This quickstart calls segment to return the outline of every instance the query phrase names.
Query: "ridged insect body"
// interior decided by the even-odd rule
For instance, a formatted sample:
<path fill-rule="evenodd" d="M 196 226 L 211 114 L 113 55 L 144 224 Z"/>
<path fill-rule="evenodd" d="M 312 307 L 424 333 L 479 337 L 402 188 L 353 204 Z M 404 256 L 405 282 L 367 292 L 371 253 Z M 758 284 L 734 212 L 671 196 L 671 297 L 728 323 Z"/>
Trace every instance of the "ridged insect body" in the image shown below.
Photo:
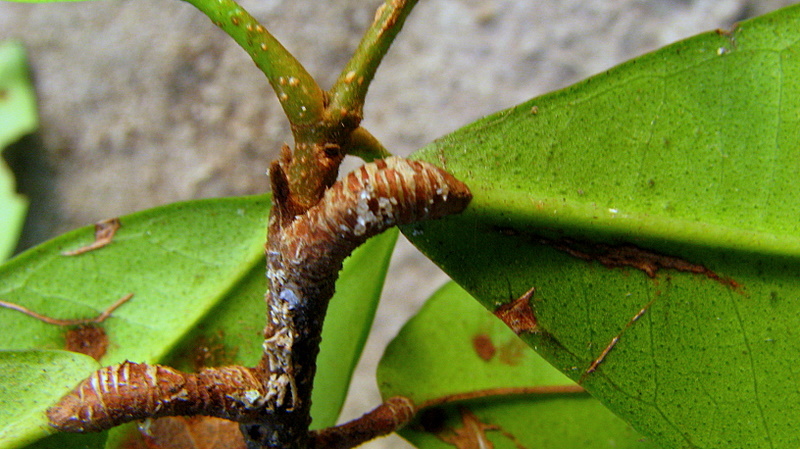
<path fill-rule="evenodd" d="M 203 415 L 250 423 L 264 412 L 289 412 L 292 419 L 306 419 L 310 407 L 299 398 L 309 397 L 314 371 L 314 363 L 296 364 L 294 354 L 314 355 L 318 350 L 323 318 L 343 261 L 353 250 L 369 238 L 391 227 L 421 220 L 437 218 L 463 210 L 471 199 L 468 187 L 447 173 L 427 163 L 389 158 L 364 165 L 330 187 L 317 205 L 294 217 L 291 208 L 281 203 L 286 179 L 278 163 L 271 170 L 276 201 L 271 219 L 267 254 L 269 289 L 267 294 L 268 318 L 262 362 L 255 368 L 235 366 L 203 369 L 197 373 L 184 373 L 165 366 L 127 362 L 101 369 L 82 382 L 48 412 L 51 424 L 61 431 L 76 432 L 101 431 L 129 421 L 165 416 Z"/>
<path fill-rule="evenodd" d="M 73 432 L 88 432 L 104 430 L 126 422 L 152 417 L 203 414 L 235 420 L 245 419 L 261 406 L 266 393 L 250 369 L 236 366 L 204 369 L 195 374 L 187 374 L 165 366 L 133 363 L 126 361 L 97 371 L 81 383 L 55 406 L 48 410 L 48 415 L 53 426 L 62 431 Z"/>
<path fill-rule="evenodd" d="M 366 164 L 350 173 L 327 190 L 320 202 L 292 220 L 287 220 L 271 238 L 267 248 L 270 288 L 267 299 L 270 318 L 264 346 L 271 373 L 279 372 L 280 386 L 292 387 L 292 391 L 280 396 L 293 398 L 292 409 L 297 405 L 294 401 L 297 396 L 292 354 L 294 345 L 302 335 L 317 335 L 321 329 L 321 317 L 317 318 L 310 311 L 323 312 L 334 291 L 334 284 L 345 258 L 356 248 L 369 238 L 397 225 L 407 224 L 422 220 L 438 218 L 464 210 L 472 197 L 467 187 L 448 173 L 428 163 L 391 157 Z M 297 316 L 296 310 L 303 310 L 308 316 Z M 281 217 L 273 217 L 273 224 L 280 223 Z M 275 172 L 276 179 L 283 174 Z"/>

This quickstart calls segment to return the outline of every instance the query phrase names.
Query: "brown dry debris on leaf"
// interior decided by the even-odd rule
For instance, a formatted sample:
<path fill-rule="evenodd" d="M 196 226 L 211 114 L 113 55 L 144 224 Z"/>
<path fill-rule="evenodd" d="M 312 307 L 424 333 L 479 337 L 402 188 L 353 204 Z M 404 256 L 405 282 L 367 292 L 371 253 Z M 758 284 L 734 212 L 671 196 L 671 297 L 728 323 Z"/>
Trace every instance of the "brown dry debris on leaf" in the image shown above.
<path fill-rule="evenodd" d="M 555 240 L 541 239 L 541 243 L 580 259 L 587 261 L 595 261 L 608 268 L 630 267 L 641 271 L 651 278 L 655 278 L 658 271 L 662 269 L 667 269 L 704 276 L 732 289 L 739 290 L 742 286 L 732 279 L 721 276 L 703 265 L 692 263 L 680 258 L 661 254 L 632 245 L 609 245 L 597 243 L 588 243 L 575 241 L 568 239 Z"/>
<path fill-rule="evenodd" d="M 538 327 L 537 320 L 530 304 L 530 301 L 535 293 L 535 288 L 531 288 L 527 292 L 517 299 L 511 302 L 498 307 L 494 312 L 495 316 L 501 319 L 513 331 L 518 335 L 525 333 L 532 333 L 538 331 Z"/>
<path fill-rule="evenodd" d="M 97 324 L 101 323 L 110 317 L 111 313 L 134 296 L 134 293 L 129 293 L 116 301 L 95 318 L 89 319 L 76 319 L 72 320 L 56 319 L 40 314 L 15 303 L 0 301 L 0 307 L 6 308 L 17 311 L 51 325 L 62 326 L 68 326 L 85 325 L 93 323 Z"/>
<path fill-rule="evenodd" d="M 498 425 L 485 423 L 480 420 L 472 411 L 465 407 L 458 407 L 461 415 L 462 426 L 454 429 L 447 428 L 435 435 L 444 442 L 452 445 L 459 449 L 494 449 L 494 444 L 487 436 L 487 431 L 496 431 L 501 433 L 505 437 L 512 441 L 515 446 L 519 449 L 526 449 L 513 435 L 505 431 Z"/>
<path fill-rule="evenodd" d="M 133 293 L 129 293 L 116 301 L 95 318 L 67 320 L 53 318 L 37 313 L 17 304 L 4 301 L 0 301 L 0 307 L 11 309 L 51 325 L 62 326 L 78 326 L 67 331 L 65 335 L 65 349 L 69 351 L 78 352 L 99 360 L 105 355 L 109 343 L 105 331 L 97 325 L 108 319 L 116 309 L 133 297 Z"/>
<path fill-rule="evenodd" d="M 90 244 L 74 250 L 62 252 L 62 256 L 75 256 L 99 249 L 111 243 L 117 231 L 121 226 L 120 218 L 111 218 L 95 223 L 95 241 Z"/>
<path fill-rule="evenodd" d="M 633 316 L 619 334 L 617 334 L 585 371 L 581 377 L 579 383 L 583 382 L 589 374 L 593 373 L 605 359 L 610 352 L 617 344 L 625 332 L 649 310 L 649 308 L 655 300 L 655 298 Z"/>
<path fill-rule="evenodd" d="M 98 361 L 105 355 L 108 345 L 108 338 L 104 330 L 100 327 L 90 324 L 81 325 L 68 331 L 65 336 L 65 349 L 69 351 L 81 353 L 89 356 Z"/>

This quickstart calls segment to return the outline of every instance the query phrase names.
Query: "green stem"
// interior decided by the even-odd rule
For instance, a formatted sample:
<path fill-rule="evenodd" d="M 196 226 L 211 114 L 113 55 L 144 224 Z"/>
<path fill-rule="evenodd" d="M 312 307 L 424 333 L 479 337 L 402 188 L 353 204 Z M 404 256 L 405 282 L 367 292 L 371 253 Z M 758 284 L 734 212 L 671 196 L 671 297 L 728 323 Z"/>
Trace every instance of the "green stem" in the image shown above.
<path fill-rule="evenodd" d="M 183 0 L 193 5 L 210 18 L 212 22 L 233 38 L 251 57 L 257 66 L 267 77 L 280 101 L 286 115 L 292 125 L 309 125 L 317 122 L 322 118 L 325 105 L 323 92 L 312 77 L 290 52 L 245 10 L 233 0 Z"/>
<path fill-rule="evenodd" d="M 388 50 L 395 37 L 402 27 L 406 18 L 416 4 L 418 0 L 386 0 L 384 4 L 376 11 L 375 18 L 372 24 L 365 34 L 357 49 L 330 91 L 331 102 L 329 108 L 330 117 L 343 120 L 348 116 L 361 120 L 363 107 L 367 90 L 383 57 Z"/>
<path fill-rule="evenodd" d="M 377 159 L 384 159 L 393 155 L 371 134 L 364 127 L 359 127 L 353 131 L 349 142 L 345 149 L 346 154 L 359 157 L 366 162 L 371 162 Z"/>

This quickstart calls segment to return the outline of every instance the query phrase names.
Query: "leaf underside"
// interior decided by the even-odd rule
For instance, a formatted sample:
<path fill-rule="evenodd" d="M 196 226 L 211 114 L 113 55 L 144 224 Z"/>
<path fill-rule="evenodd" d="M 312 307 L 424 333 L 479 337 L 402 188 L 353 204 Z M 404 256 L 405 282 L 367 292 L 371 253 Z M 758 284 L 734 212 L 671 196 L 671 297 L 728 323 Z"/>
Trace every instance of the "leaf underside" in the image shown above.
<path fill-rule="evenodd" d="M 520 394 L 520 388 L 529 387 L 568 385 L 574 383 L 557 371 L 533 351 L 498 319 L 472 300 L 468 293 L 453 283 L 449 283 L 432 296 L 418 314 L 408 322 L 388 347 L 378 367 L 378 383 L 384 398 L 400 395 L 410 397 L 417 404 L 445 396 L 492 389 L 515 389 L 502 393 L 425 410 L 417 420 L 399 433 L 419 448 L 448 448 L 455 431 L 461 429 L 468 437 L 487 438 L 493 442 L 496 449 L 521 447 L 579 449 L 618 448 L 641 449 L 658 447 L 632 430 L 627 424 L 587 394 Z M 476 420 L 464 422 L 471 414 Z"/>
<path fill-rule="evenodd" d="M 491 311 L 535 287 L 530 313 L 538 320 L 539 329 L 522 337 L 563 373 L 578 381 L 619 416 L 666 448 L 764 448 L 800 446 L 797 350 L 800 345 L 800 256 L 800 225 L 797 196 L 800 167 L 800 7 L 795 6 L 743 23 L 732 30 L 702 34 L 631 61 L 585 81 L 483 119 L 432 143 L 413 156 L 442 166 L 469 185 L 475 199 L 463 215 L 405 227 L 403 233 Z"/>
<path fill-rule="evenodd" d="M 264 293 L 266 289 L 264 243 L 270 196 L 263 196 L 193 201 L 156 208 L 120 218 L 122 226 L 107 246 L 72 257 L 61 254 L 94 242 L 93 227 L 78 229 L 24 253 L 0 267 L 0 298 L 50 317 L 62 319 L 93 318 L 121 296 L 133 293 L 133 298 L 114 311 L 110 318 L 98 325 L 105 333 L 107 349 L 99 364 L 108 365 L 125 361 L 171 364 L 185 370 L 230 364 L 254 365 L 260 357 L 265 319 Z M 372 239 L 346 260 L 336 295 L 332 300 L 323 332 L 324 343 L 320 355 L 317 382 L 325 387 L 315 394 L 312 410 L 315 428 L 334 425 L 372 320 L 397 232 L 393 231 Z M 0 322 L 5 330 L 0 334 L 0 354 L 28 351 L 35 354 L 64 348 L 66 335 L 76 329 L 43 323 L 16 311 L 0 308 Z M 44 410 L 51 405 L 42 401 L 21 411 L 19 402 L 0 396 L 0 413 L 32 413 L 39 419 L 27 425 L 38 439 L 48 435 Z M 73 435 L 43 440 L 34 447 L 83 447 L 89 441 L 98 441 L 96 436 Z M 112 429 L 108 448 L 125 445 L 128 432 Z M 66 363 L 58 366 L 80 380 L 88 374 L 82 366 Z M 17 443 L 0 440 L 0 448 L 18 447 Z M 27 387 L 32 391 L 41 387 L 36 379 Z M 101 343 L 102 337 L 85 343 L 90 346 Z M 0 374 L 10 368 L 0 360 Z"/>

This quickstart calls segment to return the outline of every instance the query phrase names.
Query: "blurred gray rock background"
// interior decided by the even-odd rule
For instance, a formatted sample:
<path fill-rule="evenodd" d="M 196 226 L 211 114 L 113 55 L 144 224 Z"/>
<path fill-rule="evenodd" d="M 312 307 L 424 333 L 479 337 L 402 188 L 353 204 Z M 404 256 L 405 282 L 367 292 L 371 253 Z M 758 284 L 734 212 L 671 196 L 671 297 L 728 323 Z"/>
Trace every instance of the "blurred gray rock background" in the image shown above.
<path fill-rule="evenodd" d="M 291 133 L 267 82 L 241 49 L 190 5 L 174 0 L 124 0 L 45 4 L 23 4 L 0 1 L 0 39 L 20 39 L 28 49 L 39 98 L 42 129 L 24 141 L 25 153 L 11 158 L 22 189 L 33 202 L 22 245 L 26 247 L 70 229 L 110 217 L 179 200 L 258 193 L 268 190 L 266 169 L 283 142 L 291 143 Z M 379 71 L 368 96 L 364 125 L 394 153 L 403 155 L 482 116 L 580 80 L 637 55 L 706 30 L 729 27 L 735 22 L 794 2 L 786 0 L 423 0 L 415 9 Z M 325 88 L 329 87 L 351 54 L 381 1 L 241 0 L 242 4 L 291 50 Z M 403 241 L 395 255 L 378 316 L 342 419 L 354 418 L 379 403 L 373 372 L 382 349 L 425 298 L 447 278 Z M 371 447 L 403 447 L 403 441 L 394 437 L 371 443 Z"/>

